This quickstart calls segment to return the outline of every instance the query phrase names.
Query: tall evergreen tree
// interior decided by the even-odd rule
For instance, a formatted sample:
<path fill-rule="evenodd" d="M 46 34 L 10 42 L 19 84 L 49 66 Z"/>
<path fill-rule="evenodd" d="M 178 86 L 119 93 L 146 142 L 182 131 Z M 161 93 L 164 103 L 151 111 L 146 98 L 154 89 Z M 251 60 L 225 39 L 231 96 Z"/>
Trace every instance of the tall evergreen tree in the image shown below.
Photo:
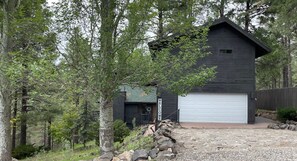
<path fill-rule="evenodd" d="M 11 92 L 11 88 L 8 74 L 5 70 L 10 60 L 9 56 L 9 52 L 12 50 L 10 45 L 11 41 L 11 20 L 13 19 L 12 15 L 13 15 L 20 2 L 19 0 L 5 0 L 0 3 L 2 7 L 1 10 L 2 16 L 1 45 L 0 66 L 1 64 L 0 77 L 0 160 L 11 161 L 11 141 L 10 120 L 11 108 L 10 104 L 11 102 L 10 98 Z"/>
<path fill-rule="evenodd" d="M 296 1 L 267 1 L 264 3 L 269 4 L 269 6 L 265 13 L 260 18 L 261 24 L 265 24 L 265 28 L 266 32 L 269 33 L 269 38 L 273 38 L 266 42 L 271 44 L 273 49 L 272 53 L 258 60 L 257 70 L 259 70 L 258 75 L 263 79 L 262 82 L 270 82 L 271 85 L 264 86 L 260 84 L 260 88 L 272 88 L 279 87 L 277 88 L 286 87 L 292 87 L 294 83 L 293 80 L 293 75 L 296 75 L 292 69 L 292 65 L 294 61 L 294 52 L 296 49 L 294 43 L 296 39 L 296 32 L 294 32 L 295 21 L 294 17 L 296 12 L 294 8 L 296 9 Z M 264 28 L 262 28 L 258 33 L 259 37 L 266 35 L 265 32 L 260 33 Z M 265 68 L 263 64 L 274 64 L 269 68 Z M 272 70 L 275 72 L 268 72 Z"/>
<path fill-rule="evenodd" d="M 37 62 L 45 59 L 51 55 L 48 51 L 52 49 L 53 45 L 48 42 L 52 41 L 54 42 L 52 35 L 49 31 L 50 15 L 51 17 L 49 10 L 44 6 L 46 2 L 45 0 L 37 0 L 33 2 L 28 0 L 23 0 L 20 4 L 14 15 L 15 20 L 11 22 L 14 29 L 13 36 L 12 51 L 14 52 L 12 56 L 15 65 L 20 64 L 19 69 L 21 72 L 18 76 L 20 77 L 17 83 L 20 89 L 21 93 L 21 115 L 20 124 L 20 144 L 24 146 L 27 142 L 27 113 L 29 109 L 32 105 L 29 104 L 32 100 L 30 97 L 30 92 L 34 83 L 35 78 L 31 76 L 33 76 L 32 71 L 32 67 L 36 69 Z"/>

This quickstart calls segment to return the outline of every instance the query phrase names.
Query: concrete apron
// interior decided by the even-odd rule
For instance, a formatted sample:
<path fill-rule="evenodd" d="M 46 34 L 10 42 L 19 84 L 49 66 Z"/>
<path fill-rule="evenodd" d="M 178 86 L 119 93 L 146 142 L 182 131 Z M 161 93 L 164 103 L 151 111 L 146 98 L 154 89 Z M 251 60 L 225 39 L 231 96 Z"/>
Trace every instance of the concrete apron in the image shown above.
<path fill-rule="evenodd" d="M 255 122 L 255 124 L 249 124 L 231 123 L 192 123 L 188 122 L 180 123 L 181 127 L 186 128 L 204 129 L 266 129 L 269 124 L 275 122 L 275 121 L 266 118 L 260 117 L 256 117 Z"/>

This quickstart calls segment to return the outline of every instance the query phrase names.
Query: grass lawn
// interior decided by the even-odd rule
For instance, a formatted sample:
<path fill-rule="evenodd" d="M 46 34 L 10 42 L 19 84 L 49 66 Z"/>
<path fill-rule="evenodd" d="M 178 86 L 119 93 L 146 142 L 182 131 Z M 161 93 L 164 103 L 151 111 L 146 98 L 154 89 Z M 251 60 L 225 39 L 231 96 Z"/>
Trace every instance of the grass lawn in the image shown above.
<path fill-rule="evenodd" d="M 72 161 L 85 160 L 92 159 L 98 157 L 99 157 L 99 147 L 95 145 L 95 142 L 90 142 L 87 144 L 87 148 L 84 149 L 82 144 L 81 146 L 80 144 L 75 146 L 74 150 L 71 149 L 67 150 L 63 150 L 47 152 L 41 152 L 35 156 L 33 157 L 22 160 L 23 161 Z"/>

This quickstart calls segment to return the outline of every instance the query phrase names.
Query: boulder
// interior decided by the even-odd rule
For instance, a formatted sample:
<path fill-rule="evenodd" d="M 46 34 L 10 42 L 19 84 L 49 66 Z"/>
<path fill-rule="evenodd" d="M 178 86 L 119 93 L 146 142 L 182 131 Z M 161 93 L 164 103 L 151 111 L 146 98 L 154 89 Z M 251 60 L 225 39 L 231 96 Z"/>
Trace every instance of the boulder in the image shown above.
<path fill-rule="evenodd" d="M 288 127 L 288 130 L 292 130 L 295 129 L 296 126 L 292 124 L 291 123 Z"/>
<path fill-rule="evenodd" d="M 274 129 L 280 129 L 279 125 L 274 123 L 272 123 L 268 125 L 267 128 Z"/>
<path fill-rule="evenodd" d="M 297 125 L 297 122 L 291 120 L 287 120 L 286 123 L 286 124 L 290 124 Z"/>
<path fill-rule="evenodd" d="M 158 140 L 162 138 L 163 137 L 165 136 L 158 134 L 160 133 L 155 132 L 153 135 L 155 140 Z"/>
<path fill-rule="evenodd" d="M 163 135 L 173 140 L 176 140 L 172 137 L 171 132 L 172 131 L 168 132 L 170 131 L 165 131 L 164 130 Z"/>
<path fill-rule="evenodd" d="M 279 129 L 281 128 L 277 125 L 276 125 L 272 128 L 275 129 Z"/>
<path fill-rule="evenodd" d="M 113 157 L 112 161 L 123 161 L 121 159 L 117 157 Z"/>
<path fill-rule="evenodd" d="M 159 151 L 157 148 L 153 148 L 155 149 L 150 150 L 148 154 L 152 159 L 156 158 Z"/>
<path fill-rule="evenodd" d="M 153 134 L 155 130 L 155 125 L 148 125 L 148 127 L 145 132 L 143 136 L 148 136 Z"/>
<path fill-rule="evenodd" d="M 173 129 L 174 127 L 174 123 L 170 122 L 172 123 L 167 124 L 168 127 Z"/>
<path fill-rule="evenodd" d="M 148 151 L 143 149 L 139 150 L 137 150 L 133 153 L 132 160 L 132 161 L 147 160 L 148 158 Z"/>
<path fill-rule="evenodd" d="M 159 123 L 161 124 L 165 124 L 172 123 L 170 119 L 166 119 L 164 120 L 163 120 Z"/>
<path fill-rule="evenodd" d="M 174 143 L 170 140 L 166 141 L 162 142 L 163 143 L 158 146 L 158 147 L 160 151 L 163 151 L 168 149 L 169 148 L 173 148 L 174 147 Z"/>
<path fill-rule="evenodd" d="M 94 158 L 93 161 L 109 161 L 113 160 L 113 154 L 111 153 L 106 153 L 102 155 L 98 158 Z"/>
<path fill-rule="evenodd" d="M 182 142 L 179 142 L 175 143 L 175 145 L 173 149 L 173 153 L 178 154 L 176 153 L 180 153 L 183 148 L 185 148 L 184 143 Z"/>
<path fill-rule="evenodd" d="M 134 152 L 132 151 L 126 151 L 124 152 L 117 157 L 122 161 L 131 161 L 132 160 L 132 156 Z"/>
<path fill-rule="evenodd" d="M 272 129 L 273 124 L 268 124 L 267 128 L 268 128 Z"/>
<path fill-rule="evenodd" d="M 158 158 L 157 156 L 156 160 L 160 160 L 173 159 L 175 158 L 175 154 L 171 152 L 167 151 L 160 151 L 158 154 Z"/>
<path fill-rule="evenodd" d="M 91 160 L 92 161 L 101 161 L 100 158 L 101 157 L 98 157 Z"/>
<path fill-rule="evenodd" d="M 171 132 L 171 130 L 167 129 L 158 129 L 157 131 L 158 135 L 163 136 L 170 138 L 173 142 L 176 142 L 176 140 L 172 137 Z"/>
<path fill-rule="evenodd" d="M 281 129 L 285 129 L 289 126 L 287 124 L 283 124 L 279 126 L 280 128 Z"/>
<path fill-rule="evenodd" d="M 159 145 L 166 141 L 170 141 L 170 138 L 162 136 L 163 137 L 161 137 L 157 140 L 157 144 L 159 144 Z"/>

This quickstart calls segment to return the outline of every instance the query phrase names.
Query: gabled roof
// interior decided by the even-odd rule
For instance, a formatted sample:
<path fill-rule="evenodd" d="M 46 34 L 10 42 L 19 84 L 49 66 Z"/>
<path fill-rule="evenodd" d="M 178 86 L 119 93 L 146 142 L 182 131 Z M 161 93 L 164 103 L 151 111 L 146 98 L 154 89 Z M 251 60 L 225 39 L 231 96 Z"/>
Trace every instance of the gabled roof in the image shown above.
<path fill-rule="evenodd" d="M 248 39 L 251 43 L 255 44 L 256 48 L 256 55 L 255 57 L 257 58 L 264 55 L 272 51 L 271 50 L 268 46 L 259 40 L 251 34 L 248 32 L 244 30 L 239 26 L 233 22 L 229 19 L 225 17 L 223 17 L 214 21 L 210 27 L 210 31 L 213 27 L 214 28 L 221 25 L 227 25 L 229 26 Z"/>
<path fill-rule="evenodd" d="M 244 30 L 239 26 L 233 22 L 229 19 L 225 17 L 221 17 L 213 22 L 210 26 L 210 31 L 215 28 L 218 27 L 226 25 L 232 28 L 233 29 L 248 40 L 250 42 L 255 45 L 256 49 L 256 53 L 255 58 L 257 58 L 264 55 L 269 53 L 270 51 L 271 53 L 271 49 L 266 45 L 251 34 L 248 32 Z M 177 37 L 176 33 L 175 35 L 169 36 L 166 38 L 160 40 L 156 40 L 148 43 L 149 47 L 154 50 L 155 50 L 162 47 L 162 46 L 166 46 L 165 43 L 166 45 L 171 38 Z"/>

